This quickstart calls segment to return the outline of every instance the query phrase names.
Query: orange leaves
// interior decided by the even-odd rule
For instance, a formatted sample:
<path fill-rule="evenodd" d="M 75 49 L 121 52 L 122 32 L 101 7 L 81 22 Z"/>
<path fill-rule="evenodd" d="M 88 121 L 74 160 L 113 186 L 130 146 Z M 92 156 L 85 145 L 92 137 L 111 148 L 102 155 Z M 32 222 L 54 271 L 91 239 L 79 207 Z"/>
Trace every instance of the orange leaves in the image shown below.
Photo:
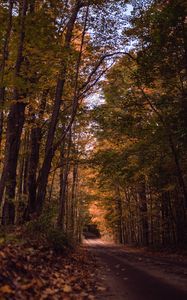
<path fill-rule="evenodd" d="M 31 247 L 28 245 L 21 246 L 17 245 L 7 245 L 0 252 L 0 267 L 1 271 L 0 276 L 0 299 L 22 300 L 29 299 L 48 300 L 46 299 L 61 300 L 69 300 L 74 299 L 80 300 L 87 299 L 94 300 L 95 298 L 94 294 L 98 291 L 96 279 L 96 265 L 92 258 L 83 250 L 68 254 L 67 257 L 54 255 L 53 251 L 43 248 Z"/>
<path fill-rule="evenodd" d="M 12 288 L 8 285 L 2 285 L 4 286 L 0 287 L 0 294 L 12 294 L 13 292 Z"/>
<path fill-rule="evenodd" d="M 69 285 L 65 284 L 63 287 L 63 291 L 64 293 L 68 293 L 72 292 L 72 287 Z"/>

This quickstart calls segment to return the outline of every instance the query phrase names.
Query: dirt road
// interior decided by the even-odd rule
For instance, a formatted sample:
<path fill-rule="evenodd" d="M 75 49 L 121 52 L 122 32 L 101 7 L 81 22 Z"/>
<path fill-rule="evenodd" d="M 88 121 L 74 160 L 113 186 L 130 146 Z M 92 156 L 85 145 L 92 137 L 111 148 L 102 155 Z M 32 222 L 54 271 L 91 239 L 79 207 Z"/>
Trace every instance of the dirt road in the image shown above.
<path fill-rule="evenodd" d="M 125 247 L 108 244 L 98 239 L 89 239 L 84 241 L 87 248 L 97 257 L 101 266 L 100 275 L 102 281 L 103 279 L 103 284 L 107 286 L 107 291 L 98 299 L 115 300 L 119 300 L 123 299 L 132 300 L 187 300 L 187 263 L 181 260 L 176 261 L 171 259 L 133 252 L 123 249 Z"/>

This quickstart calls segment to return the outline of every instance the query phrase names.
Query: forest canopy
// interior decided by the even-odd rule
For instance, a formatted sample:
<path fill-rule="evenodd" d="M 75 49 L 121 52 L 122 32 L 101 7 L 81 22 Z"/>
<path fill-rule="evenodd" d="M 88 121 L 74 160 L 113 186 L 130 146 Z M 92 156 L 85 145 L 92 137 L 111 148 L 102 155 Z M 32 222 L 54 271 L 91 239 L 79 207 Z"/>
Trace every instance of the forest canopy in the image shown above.
<path fill-rule="evenodd" d="M 187 237 L 186 211 L 187 207 L 187 160 L 186 155 L 187 143 L 187 5 L 185 0 L 155 1 L 55 0 L 10 0 L 0 2 L 0 189 L 1 225 L 4 231 L 11 226 L 23 226 L 28 232 L 39 228 L 45 232 L 45 236 L 62 233 L 64 239 L 70 239 L 72 244 L 80 243 L 83 227 L 93 221 L 89 207 L 96 204 L 102 212 L 102 224 L 104 217 L 106 230 L 119 242 L 143 246 L 168 247 L 166 246 L 180 247 L 186 245 Z"/>

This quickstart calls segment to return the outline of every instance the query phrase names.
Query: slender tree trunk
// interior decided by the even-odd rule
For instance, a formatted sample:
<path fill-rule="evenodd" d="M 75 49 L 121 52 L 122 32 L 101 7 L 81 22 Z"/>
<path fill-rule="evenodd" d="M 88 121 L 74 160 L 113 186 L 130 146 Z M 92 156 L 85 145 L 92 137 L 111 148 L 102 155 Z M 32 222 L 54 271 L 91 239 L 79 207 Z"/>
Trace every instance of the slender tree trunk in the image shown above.
<path fill-rule="evenodd" d="M 48 203 L 50 203 L 52 199 L 53 191 L 55 180 L 57 169 L 53 172 L 52 179 L 52 180 L 49 193 Z"/>
<path fill-rule="evenodd" d="M 26 178 L 27 174 L 27 161 L 28 147 L 29 137 L 29 133 L 27 130 L 24 132 L 24 136 L 23 141 L 21 145 L 20 154 L 21 154 L 19 160 L 19 169 L 18 176 L 17 193 L 16 198 L 17 200 L 21 199 L 24 194 L 26 194 L 25 185 Z"/>
<path fill-rule="evenodd" d="M 184 206 L 183 199 L 182 199 L 179 191 L 176 191 L 175 198 L 175 205 L 176 223 L 176 232 L 177 242 L 178 246 L 183 247 L 187 242 L 187 231 L 186 216 Z"/>
<path fill-rule="evenodd" d="M 35 113 L 34 115 L 33 113 L 33 118 L 32 122 L 33 128 L 31 129 L 30 142 L 30 148 L 28 162 L 28 178 L 27 182 L 28 196 L 28 203 L 27 208 L 24 214 L 24 218 L 25 220 L 29 220 L 32 213 L 36 212 L 37 207 L 36 202 L 36 194 L 37 184 L 36 180 L 37 176 L 37 172 L 39 163 L 39 159 L 40 147 L 42 136 L 42 128 L 40 124 L 34 124 L 37 122 Z M 43 92 L 43 94 L 39 109 L 38 121 L 44 120 L 43 119 L 43 117 L 45 110 L 46 105 L 47 97 L 49 91 L 47 90 Z"/>
<path fill-rule="evenodd" d="M 184 198 L 185 208 L 187 208 L 187 190 L 186 185 L 184 179 L 183 173 L 180 162 L 178 155 L 177 150 L 174 144 L 171 134 L 170 133 L 168 137 L 171 149 L 174 159 L 176 167 L 176 169 L 178 177 L 179 184 L 181 188 L 181 190 L 183 193 Z"/>
<path fill-rule="evenodd" d="M 14 224 L 14 219 L 15 211 L 13 214 L 14 206 L 13 201 L 15 197 L 16 179 L 16 173 L 20 143 L 20 140 L 25 118 L 25 103 L 19 101 L 20 97 L 24 97 L 23 93 L 15 86 L 13 94 L 13 99 L 17 102 L 10 107 L 10 111 L 8 116 L 6 138 L 6 153 L 4 166 L 0 186 L 0 204 L 2 200 L 4 189 L 6 186 L 5 195 L 5 202 L 3 212 L 3 223 L 10 224 Z M 25 20 L 27 9 L 27 0 L 23 0 L 21 9 L 20 24 L 20 32 L 19 39 L 17 56 L 15 70 L 15 79 L 19 78 L 23 59 L 23 52 L 25 33 Z"/>
<path fill-rule="evenodd" d="M 116 182 L 115 184 L 115 188 L 116 200 L 115 198 L 116 206 L 117 218 L 118 222 L 117 220 L 118 236 L 118 242 L 122 244 L 124 241 L 123 232 L 124 234 L 123 227 L 123 215 L 122 204 L 122 200 L 120 192 L 119 186 Z"/>
<path fill-rule="evenodd" d="M 161 204 L 162 222 L 161 224 L 162 228 L 162 244 L 163 246 L 167 246 L 167 245 L 171 244 L 170 234 L 169 225 L 169 209 L 168 205 L 169 201 L 169 192 L 165 191 L 163 191 L 161 195 Z"/>
<path fill-rule="evenodd" d="M 66 195 L 67 185 L 69 170 L 69 159 L 71 147 L 71 131 L 69 132 L 68 143 L 67 148 L 66 161 L 64 165 L 63 175 L 62 178 L 61 184 L 60 201 L 60 206 L 58 218 L 57 225 L 64 230 L 65 229 L 64 227 L 65 223 L 64 225 L 66 203 Z"/>
<path fill-rule="evenodd" d="M 20 147 L 19 161 L 18 163 L 19 165 L 17 177 L 18 177 L 17 184 L 16 193 L 16 197 L 15 197 L 17 205 L 16 218 L 15 222 L 17 223 L 15 224 L 22 224 L 23 222 L 23 218 L 22 218 L 26 205 L 26 197 L 27 191 L 25 188 L 25 183 L 27 176 L 28 156 L 29 138 L 29 134 L 28 130 L 25 130 L 24 135 L 24 137 Z"/>
<path fill-rule="evenodd" d="M 187 129 L 187 89 L 185 85 L 186 78 L 187 74 L 187 38 L 186 21 L 186 15 L 181 21 L 181 26 L 183 39 L 184 55 L 184 60 L 185 76 L 183 76 L 182 83 L 182 114 L 181 116 L 183 120 L 183 123 L 186 129 Z M 186 141 L 187 139 L 187 134 L 186 136 Z M 183 5 L 182 8 L 184 9 Z M 182 1 L 181 2 L 182 4 Z M 185 4 L 184 5 L 185 7 Z M 185 8 L 186 10 L 186 7 Z M 187 206 L 186 207 L 187 209 Z"/>
<path fill-rule="evenodd" d="M 167 123 L 162 114 L 163 113 L 159 111 L 152 102 L 148 95 L 147 95 L 141 87 L 139 87 L 139 88 L 142 93 L 144 97 L 147 101 L 151 108 L 156 114 L 159 118 L 162 124 L 165 131 L 166 136 L 168 140 L 169 146 L 171 150 L 176 167 L 177 175 L 180 187 L 184 197 L 185 208 L 187 208 L 187 190 L 182 169 L 181 164 L 179 157 L 179 156 L 175 143 L 174 144 L 173 134 L 170 127 Z"/>
<path fill-rule="evenodd" d="M 149 227 L 148 223 L 147 206 L 147 199 L 146 194 L 145 183 L 144 179 L 142 179 L 139 184 L 138 191 L 140 204 L 139 209 L 140 207 L 140 214 L 142 225 L 142 245 L 144 246 L 148 246 L 149 244 Z"/>
<path fill-rule="evenodd" d="M 62 102 L 62 97 L 67 73 L 67 69 L 68 55 L 71 55 L 70 51 L 70 47 L 73 34 L 74 25 L 79 11 L 81 7 L 81 1 L 77 0 L 72 12 L 71 16 L 67 25 L 67 29 L 65 39 L 65 44 L 64 49 L 67 55 L 61 62 L 62 67 L 59 78 L 58 77 L 55 96 L 54 103 L 54 108 L 49 126 L 49 129 L 46 144 L 44 161 L 38 177 L 37 205 L 37 213 L 40 214 L 42 210 L 45 198 L 49 172 L 50 172 L 51 164 L 55 151 L 53 144 L 56 127 L 57 126 L 60 109 Z"/>
<path fill-rule="evenodd" d="M 153 199 L 152 192 L 151 190 L 149 191 L 150 197 L 150 242 L 149 244 L 153 245 L 154 243 L 154 233 L 153 218 Z"/>
<path fill-rule="evenodd" d="M 70 215 L 71 213 L 70 220 L 70 225 L 72 236 L 74 239 L 75 237 L 75 209 L 77 201 L 76 200 L 77 185 L 78 173 L 78 164 L 75 160 L 75 162 L 73 166 L 73 174 L 72 185 L 71 200 L 71 204 L 70 211 L 71 209 Z"/>
<path fill-rule="evenodd" d="M 12 26 L 12 16 L 13 4 L 13 0 L 9 0 L 9 10 L 7 23 L 7 27 L 6 34 L 4 39 L 4 43 L 2 53 L 2 60 L 0 64 L 0 151 L 1 149 L 1 144 L 2 140 L 3 128 L 4 117 L 3 108 L 5 97 L 5 96 L 4 75 L 6 63 L 8 59 L 9 53 L 9 43 Z"/>

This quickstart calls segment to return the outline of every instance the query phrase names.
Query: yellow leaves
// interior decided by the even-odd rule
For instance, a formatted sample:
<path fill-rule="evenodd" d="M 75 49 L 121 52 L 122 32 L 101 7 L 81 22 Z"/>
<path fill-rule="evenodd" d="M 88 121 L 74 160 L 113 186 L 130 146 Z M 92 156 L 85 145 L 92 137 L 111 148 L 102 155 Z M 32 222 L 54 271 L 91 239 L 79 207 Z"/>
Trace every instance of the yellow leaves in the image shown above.
<path fill-rule="evenodd" d="M 65 284 L 63 288 L 63 292 L 66 293 L 71 293 L 72 291 L 72 289 L 70 285 Z"/>
<path fill-rule="evenodd" d="M 13 292 L 12 288 L 8 285 L 3 285 L 5 286 L 0 287 L 0 295 L 1 293 L 6 294 L 12 294 Z"/>

